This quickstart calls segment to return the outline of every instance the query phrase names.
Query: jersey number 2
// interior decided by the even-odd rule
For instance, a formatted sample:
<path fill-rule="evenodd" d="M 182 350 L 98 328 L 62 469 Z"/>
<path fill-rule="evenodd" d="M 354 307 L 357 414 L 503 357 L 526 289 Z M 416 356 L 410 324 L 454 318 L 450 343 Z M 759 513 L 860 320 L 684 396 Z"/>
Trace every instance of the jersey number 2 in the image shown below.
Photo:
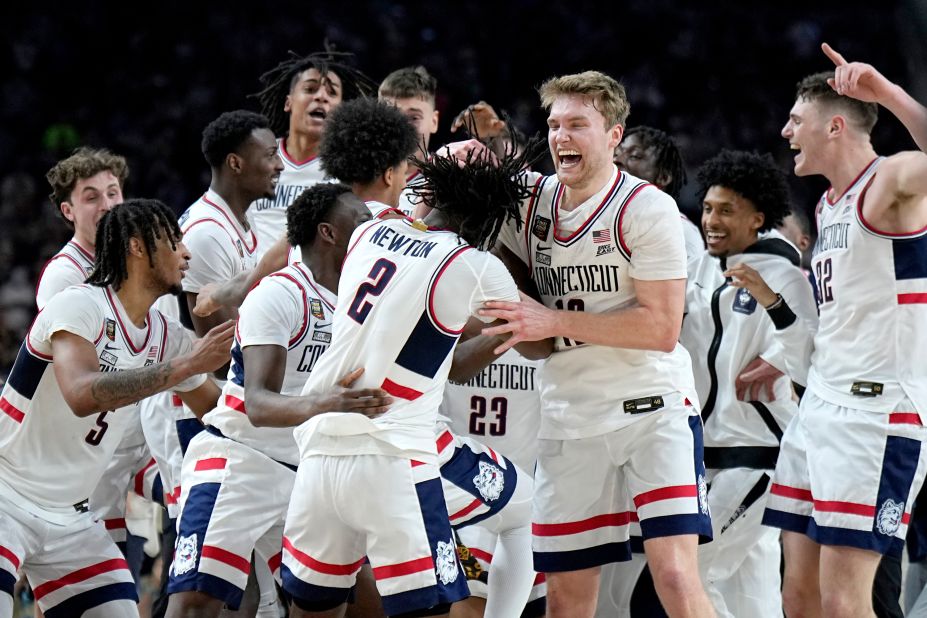
<path fill-rule="evenodd" d="M 381 258 L 376 261 L 368 275 L 368 280 L 359 285 L 353 300 L 350 305 L 347 314 L 358 323 L 363 324 L 373 307 L 371 303 L 366 300 L 367 295 L 376 297 L 380 295 L 396 272 L 397 268 L 395 264 L 385 258 Z"/>

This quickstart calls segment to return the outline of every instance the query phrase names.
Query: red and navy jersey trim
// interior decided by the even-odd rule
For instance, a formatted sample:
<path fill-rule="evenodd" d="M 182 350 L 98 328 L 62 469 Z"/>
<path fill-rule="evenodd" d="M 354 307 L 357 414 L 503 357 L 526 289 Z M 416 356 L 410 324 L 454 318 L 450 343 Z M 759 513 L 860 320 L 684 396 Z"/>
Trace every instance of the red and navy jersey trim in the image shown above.
<path fill-rule="evenodd" d="M 120 312 L 112 298 L 112 293 L 110 287 L 105 287 L 104 291 L 107 301 L 112 311 L 115 316 L 121 332 L 127 343 L 128 350 L 133 356 L 137 355 L 147 348 L 151 335 L 152 314 L 150 310 L 146 317 L 145 324 L 146 329 L 144 342 L 140 346 L 136 347 L 127 331 Z"/>
<path fill-rule="evenodd" d="M 559 184 L 552 200 L 551 211 L 553 219 L 554 239 L 560 246 L 570 246 L 586 233 L 599 217 L 624 184 L 627 175 L 620 170 L 611 187 L 595 210 L 573 233 L 564 237 L 559 234 L 559 205 L 565 190 L 564 185 Z"/>
<path fill-rule="evenodd" d="M 249 255 L 255 252 L 257 245 L 257 238 L 252 228 L 249 230 L 251 246 L 248 245 L 248 240 L 243 235 L 239 225 L 236 225 L 236 223 L 223 208 L 213 202 L 204 194 L 201 199 L 204 203 L 220 213 L 223 217 L 233 229 L 247 251 Z M 190 225 L 191 228 L 198 221 Z"/>
<path fill-rule="evenodd" d="M 622 230 L 624 217 L 632 200 L 645 188 L 652 185 L 646 182 L 641 182 L 631 190 L 618 209 L 617 215 L 615 219 L 615 235 L 619 252 L 630 262 L 632 252 L 625 242 Z"/>

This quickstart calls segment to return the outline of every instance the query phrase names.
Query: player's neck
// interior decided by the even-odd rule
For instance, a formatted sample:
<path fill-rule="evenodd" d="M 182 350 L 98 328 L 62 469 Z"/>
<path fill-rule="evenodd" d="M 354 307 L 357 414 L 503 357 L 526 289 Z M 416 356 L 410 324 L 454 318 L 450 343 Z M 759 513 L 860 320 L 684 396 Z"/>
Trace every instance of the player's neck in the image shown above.
<path fill-rule="evenodd" d="M 74 243 L 92 256 L 95 255 L 95 243 L 93 238 L 88 238 L 76 231 L 71 240 Z"/>
<path fill-rule="evenodd" d="M 315 281 L 320 285 L 333 293 L 337 293 L 341 266 L 344 260 L 344 255 L 339 252 L 335 252 L 312 245 L 301 247 L 303 262 L 310 270 Z"/>
<path fill-rule="evenodd" d="M 392 197 L 390 188 L 379 181 L 375 181 L 366 185 L 356 183 L 352 184 L 352 191 L 357 197 L 366 202 L 372 201 L 382 203 L 394 208 L 398 206 Z"/>
<path fill-rule="evenodd" d="M 242 226 L 247 230 L 249 227 L 245 213 L 254 200 L 249 196 L 244 195 L 235 184 L 234 181 L 222 176 L 213 176 L 210 189 L 219 195 Z"/>
<path fill-rule="evenodd" d="M 116 294 L 125 311 L 127 316 L 132 324 L 139 328 L 144 328 L 146 319 L 150 308 L 160 295 L 153 290 L 140 284 L 143 278 L 129 269 L 128 276 Z"/>
<path fill-rule="evenodd" d="M 865 169 L 877 156 L 870 142 L 864 144 L 856 144 L 841 150 L 840 155 L 835 157 L 825 175 L 830 182 L 832 187 L 830 198 L 835 199 L 843 195 Z"/>
<path fill-rule="evenodd" d="M 577 185 L 571 186 L 566 186 L 562 197 L 559 206 L 563 211 L 571 211 L 580 206 L 603 189 L 611 177 L 614 171 L 614 165 L 606 165 L 599 170 L 587 181 Z"/>
<path fill-rule="evenodd" d="M 299 163 L 307 161 L 317 156 L 319 149 L 320 141 L 312 136 L 297 132 L 291 128 L 290 132 L 284 141 L 284 148 L 286 153 L 290 160 Z"/>

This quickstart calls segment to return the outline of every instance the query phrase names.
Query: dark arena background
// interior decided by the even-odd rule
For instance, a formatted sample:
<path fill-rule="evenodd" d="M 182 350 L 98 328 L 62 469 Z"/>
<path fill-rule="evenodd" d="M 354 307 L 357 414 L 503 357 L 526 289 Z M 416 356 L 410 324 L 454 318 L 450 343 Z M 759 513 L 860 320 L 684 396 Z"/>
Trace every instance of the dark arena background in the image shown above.
<path fill-rule="evenodd" d="M 458 139 L 447 130 L 455 113 L 482 98 L 504 111 L 528 134 L 545 128 L 535 89 L 548 76 L 588 69 L 603 70 L 625 83 L 633 107 L 627 126 L 646 124 L 666 130 L 679 141 L 691 177 L 680 204 L 691 214 L 696 208 L 691 180 L 698 165 L 724 147 L 771 152 L 791 177 L 793 207 L 809 209 L 824 186 L 820 177 L 798 181 L 791 174 L 791 152 L 779 134 L 793 100 L 795 82 L 807 73 L 833 68 L 818 46 L 826 40 L 848 59 L 869 62 L 924 102 L 927 98 L 927 0 L 863 2 L 676 2 L 665 0 L 541 2 L 537 1 L 404 3 L 393 0 L 356 0 L 348 2 L 168 3 L 15 3 L 0 9 L 0 308 L 0 377 L 8 371 L 24 333 L 35 314 L 34 284 L 43 264 L 70 236 L 51 206 L 44 172 L 79 145 L 104 146 L 127 157 L 131 167 L 126 197 L 155 197 L 181 212 L 205 190 L 210 174 L 198 147 L 203 127 L 224 110 L 258 107 L 248 95 L 258 90 L 258 76 L 293 50 L 306 54 L 328 44 L 356 55 L 356 64 L 376 81 L 398 67 L 421 63 L 438 78 L 442 128 L 431 144 Z M 884 112 L 873 134 L 877 150 L 887 153 L 914 146 L 892 115 Z"/>

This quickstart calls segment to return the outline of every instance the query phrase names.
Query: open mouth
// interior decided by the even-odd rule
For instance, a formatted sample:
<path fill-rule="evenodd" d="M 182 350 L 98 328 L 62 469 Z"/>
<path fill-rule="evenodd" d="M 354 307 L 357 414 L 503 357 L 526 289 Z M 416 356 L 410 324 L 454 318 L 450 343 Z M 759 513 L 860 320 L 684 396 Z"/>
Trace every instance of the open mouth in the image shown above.
<path fill-rule="evenodd" d="M 727 237 L 728 234 L 714 231 L 707 231 L 705 234 L 706 239 L 706 243 L 710 246 L 715 245 L 724 241 Z"/>
<path fill-rule="evenodd" d="M 567 169 L 575 167 L 580 163 L 582 156 L 577 150 L 563 150 L 558 152 L 558 158 L 559 158 L 561 167 Z"/>
<path fill-rule="evenodd" d="M 323 121 L 327 118 L 327 113 L 324 109 L 319 108 L 309 111 L 308 115 L 312 118 Z"/>

